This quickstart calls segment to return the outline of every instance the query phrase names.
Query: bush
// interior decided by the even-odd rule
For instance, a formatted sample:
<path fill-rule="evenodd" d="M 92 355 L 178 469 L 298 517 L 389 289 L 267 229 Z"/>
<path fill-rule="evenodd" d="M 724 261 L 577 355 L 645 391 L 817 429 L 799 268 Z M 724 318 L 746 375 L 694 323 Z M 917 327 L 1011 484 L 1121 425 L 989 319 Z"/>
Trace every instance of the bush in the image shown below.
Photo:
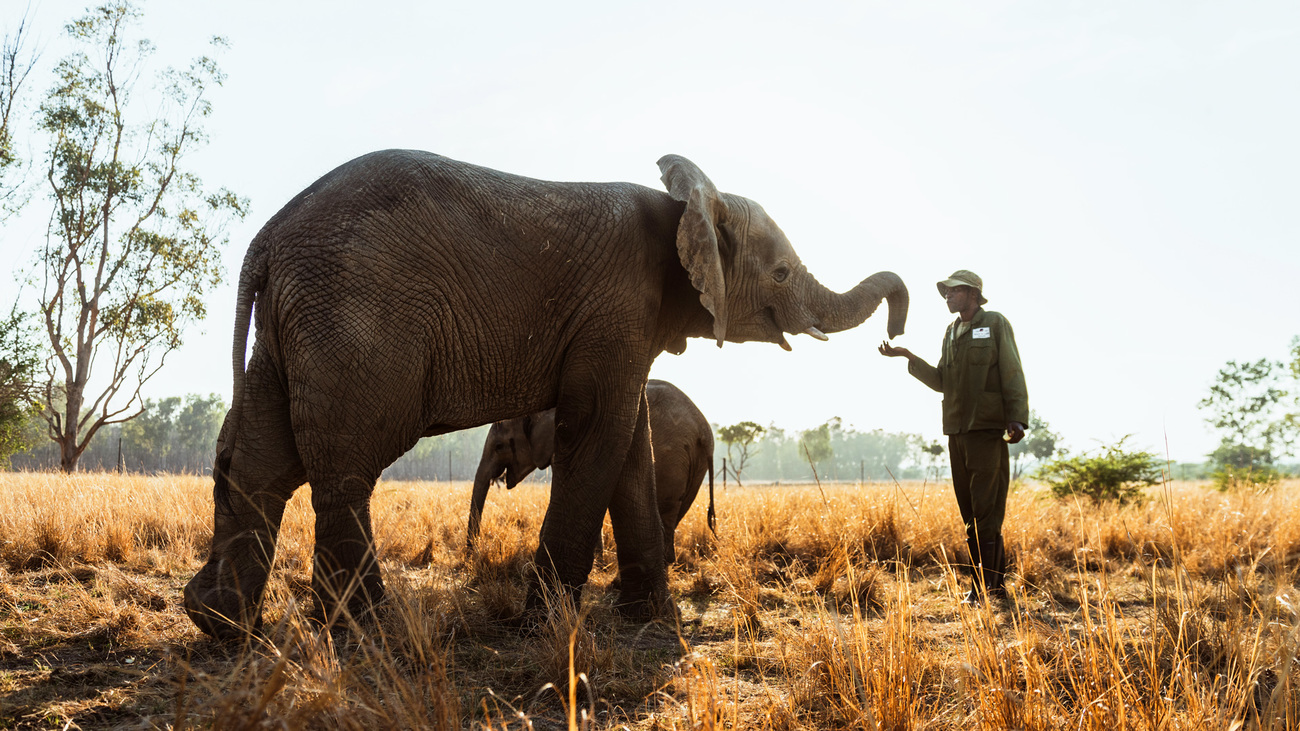
<path fill-rule="evenodd" d="M 1211 476 L 1217 489 L 1221 491 L 1228 491 L 1246 488 L 1260 490 L 1269 490 L 1281 480 L 1281 473 L 1272 464 L 1273 460 L 1271 452 L 1251 446 L 1235 443 L 1225 438 L 1218 449 L 1209 455 L 1212 461 L 1217 467 Z"/>
<path fill-rule="evenodd" d="M 1226 465 L 1212 474 L 1214 485 L 1220 491 L 1232 491 L 1240 489 L 1253 489 L 1259 491 L 1266 491 L 1271 489 L 1280 482 L 1282 475 L 1276 468 L 1270 465 L 1258 465 L 1242 467 Z"/>
<path fill-rule="evenodd" d="M 1086 455 L 1055 460 L 1039 469 L 1036 476 L 1048 485 L 1055 496 L 1059 498 L 1086 496 L 1095 504 L 1110 502 L 1124 504 L 1142 500 L 1142 489 L 1161 482 L 1162 476 L 1157 456 L 1145 451 L 1128 452 L 1123 449 L 1127 436 L 1113 445 L 1103 447 L 1100 454 L 1091 457 Z"/>

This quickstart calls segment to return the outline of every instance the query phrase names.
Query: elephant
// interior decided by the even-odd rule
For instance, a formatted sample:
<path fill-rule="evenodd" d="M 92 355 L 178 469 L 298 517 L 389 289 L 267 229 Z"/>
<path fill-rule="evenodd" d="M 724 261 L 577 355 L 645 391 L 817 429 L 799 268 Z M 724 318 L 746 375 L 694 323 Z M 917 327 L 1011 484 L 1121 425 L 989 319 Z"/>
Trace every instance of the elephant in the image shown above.
<path fill-rule="evenodd" d="M 716 533 L 715 522 L 713 469 L 714 437 L 709 422 L 691 399 L 672 383 L 651 378 L 646 385 L 656 501 L 662 526 L 666 561 L 675 562 L 675 529 L 693 503 L 707 472 L 709 488 L 708 525 Z M 505 487 L 510 490 L 534 470 L 549 467 L 554 456 L 555 434 L 555 410 L 550 409 L 536 414 L 494 423 L 488 433 L 474 480 L 467 531 L 467 547 L 472 550 L 480 529 L 481 517 L 490 484 L 504 476 Z"/>
<path fill-rule="evenodd" d="M 364 154 L 325 174 L 276 212 L 249 243 L 236 286 L 232 400 L 218 437 L 214 462 L 214 532 L 206 562 L 184 587 L 184 609 L 198 628 L 215 637 L 237 637 L 261 625 L 262 601 L 286 500 L 308 481 L 315 523 L 311 584 L 316 616 L 331 626 L 347 611 L 362 618 L 385 598 L 370 515 L 370 497 L 381 472 L 421 438 L 556 408 L 553 484 L 521 617 L 537 617 L 551 588 L 579 602 L 605 514 L 611 515 L 622 583 L 616 610 L 631 620 L 645 621 L 674 614 L 654 493 L 645 381 L 659 353 L 684 353 L 688 338 L 771 342 L 790 349 L 786 334 L 806 333 L 818 339 L 860 325 L 886 300 L 889 338 L 904 332 L 908 291 L 896 273 L 879 271 L 840 295 L 823 286 L 808 272 L 783 232 L 756 202 L 718 190 L 696 164 L 675 154 L 657 161 L 667 193 L 631 183 L 550 182 L 514 175 L 421 151 L 393 149 Z M 250 326 L 256 333 L 245 364 Z"/>

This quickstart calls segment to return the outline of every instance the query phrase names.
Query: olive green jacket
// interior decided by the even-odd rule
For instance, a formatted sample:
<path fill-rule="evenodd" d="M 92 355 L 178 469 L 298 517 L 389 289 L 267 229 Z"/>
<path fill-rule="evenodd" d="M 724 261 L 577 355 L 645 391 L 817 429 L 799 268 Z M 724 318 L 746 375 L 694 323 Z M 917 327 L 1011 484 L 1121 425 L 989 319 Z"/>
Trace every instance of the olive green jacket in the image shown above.
<path fill-rule="evenodd" d="M 1026 385 L 1012 327 L 1000 313 L 978 309 L 967 331 L 954 339 L 953 334 L 961 318 L 948 326 L 937 368 L 919 359 L 909 361 L 909 372 L 928 387 L 943 393 L 943 433 L 947 435 L 982 429 L 1004 429 L 1012 420 L 1026 426 L 1030 420 Z"/>

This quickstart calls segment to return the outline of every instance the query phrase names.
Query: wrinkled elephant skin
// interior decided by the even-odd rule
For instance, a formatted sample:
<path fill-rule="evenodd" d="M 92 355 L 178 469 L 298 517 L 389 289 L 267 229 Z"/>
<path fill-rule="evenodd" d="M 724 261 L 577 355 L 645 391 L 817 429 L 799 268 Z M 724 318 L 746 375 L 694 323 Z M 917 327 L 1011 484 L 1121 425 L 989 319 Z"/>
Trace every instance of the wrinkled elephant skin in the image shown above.
<path fill-rule="evenodd" d="M 185 587 L 185 609 L 200 628 L 214 635 L 237 634 L 256 624 L 285 501 L 300 484 L 311 482 L 315 527 L 312 586 L 322 618 L 344 609 L 362 613 L 384 596 L 371 530 L 370 497 L 380 472 L 423 437 L 556 408 L 553 487 L 535 558 L 538 574 L 576 596 L 587 577 L 603 516 L 610 511 L 623 570 L 622 601 L 644 617 L 672 612 L 654 494 L 645 385 L 652 361 L 663 351 L 681 353 L 690 337 L 786 344 L 785 334 L 833 332 L 857 326 L 887 299 L 889 336 L 901 334 L 906 316 L 907 290 L 892 272 L 876 273 L 845 294 L 830 292 L 809 275 L 783 233 L 755 202 L 718 191 L 694 163 L 673 154 L 658 161 L 667 193 L 628 183 L 556 183 L 520 177 L 418 151 L 388 150 L 361 156 L 328 173 L 290 201 L 268 221 L 249 246 L 238 282 L 232 357 L 235 392 L 216 447 L 214 537 L 207 564 Z M 251 356 L 243 363 L 251 318 L 257 326 Z M 528 595 L 534 607 L 541 592 L 535 584 Z"/>
<path fill-rule="evenodd" d="M 646 385 L 654 474 L 655 499 L 663 529 L 666 560 L 675 561 L 675 529 L 694 502 L 706 473 L 709 479 L 708 521 L 712 529 L 714 518 L 713 491 L 713 461 L 714 439 L 708 420 L 686 394 L 669 382 L 650 378 Z M 555 411 L 551 409 L 534 415 L 496 422 L 489 430 L 474 481 L 467 531 L 467 543 L 471 551 L 479 533 L 482 514 L 489 486 L 502 477 L 508 490 L 512 488 L 536 469 L 544 469 L 550 465 L 554 452 Z"/>

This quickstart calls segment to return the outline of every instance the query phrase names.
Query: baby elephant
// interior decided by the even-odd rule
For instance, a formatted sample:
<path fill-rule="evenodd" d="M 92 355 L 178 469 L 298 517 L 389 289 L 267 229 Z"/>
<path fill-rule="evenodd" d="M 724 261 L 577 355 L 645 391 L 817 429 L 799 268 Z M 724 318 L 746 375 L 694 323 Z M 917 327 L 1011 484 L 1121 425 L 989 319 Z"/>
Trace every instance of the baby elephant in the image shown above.
<path fill-rule="evenodd" d="M 674 541 L 675 528 L 693 503 L 706 472 L 709 479 L 708 526 L 715 531 L 713 496 L 713 434 L 707 419 L 682 391 L 666 381 L 652 379 L 647 382 L 646 391 L 658 508 L 664 532 L 665 555 L 670 562 L 675 560 Z M 506 488 L 512 488 L 534 470 L 549 467 L 555 451 L 555 410 L 551 409 L 528 416 L 494 423 L 489 431 L 474 482 L 467 534 L 468 547 L 472 549 L 480 528 L 481 515 L 490 483 L 499 480 L 504 472 Z"/>

